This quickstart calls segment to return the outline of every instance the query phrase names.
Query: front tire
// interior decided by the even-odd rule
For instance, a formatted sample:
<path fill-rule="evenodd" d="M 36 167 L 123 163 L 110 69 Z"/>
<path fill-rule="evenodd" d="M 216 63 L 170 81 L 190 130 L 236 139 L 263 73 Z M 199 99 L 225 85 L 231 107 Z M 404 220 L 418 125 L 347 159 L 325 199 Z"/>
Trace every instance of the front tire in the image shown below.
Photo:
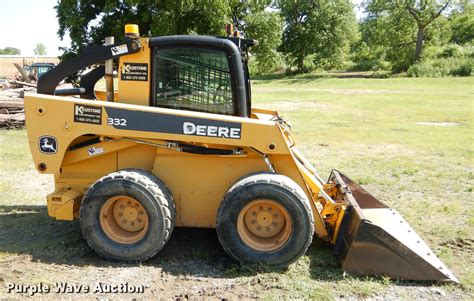
<path fill-rule="evenodd" d="M 94 183 L 89 189 L 83 199 L 80 212 L 80 223 L 83 234 L 89 245 L 100 255 L 109 260 L 131 262 L 139 262 L 147 260 L 155 255 L 163 248 L 170 237 L 175 223 L 175 209 L 171 194 L 161 181 L 156 181 L 154 176 L 143 171 L 131 170 L 123 170 L 106 175 Z"/>
<path fill-rule="evenodd" d="M 314 220 L 310 204 L 303 190 L 296 183 L 286 176 L 269 173 L 252 174 L 237 181 L 227 192 L 218 210 L 216 227 L 219 239 L 226 252 L 236 261 L 254 263 L 261 262 L 279 268 L 285 268 L 295 261 L 305 253 L 311 242 L 314 230 Z"/>

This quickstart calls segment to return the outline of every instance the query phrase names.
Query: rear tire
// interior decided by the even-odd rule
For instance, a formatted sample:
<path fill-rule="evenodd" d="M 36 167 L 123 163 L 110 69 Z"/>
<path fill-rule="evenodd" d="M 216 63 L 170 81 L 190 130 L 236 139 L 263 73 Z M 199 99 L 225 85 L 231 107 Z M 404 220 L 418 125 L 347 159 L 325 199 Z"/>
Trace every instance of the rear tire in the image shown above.
<path fill-rule="evenodd" d="M 163 248 L 170 237 L 174 227 L 176 214 L 173 200 L 171 194 L 164 184 L 154 176 L 144 171 L 138 170 L 121 170 L 107 175 L 96 181 L 89 189 L 83 199 L 80 212 L 80 222 L 83 234 L 89 245 L 100 255 L 106 259 L 114 261 L 139 262 L 147 260 L 155 255 Z"/>
<path fill-rule="evenodd" d="M 270 173 L 256 173 L 240 179 L 232 185 L 224 197 L 218 211 L 216 228 L 219 239 L 225 251 L 236 261 L 254 263 L 261 262 L 279 268 L 285 268 L 295 261 L 305 253 L 312 240 L 314 229 L 314 221 L 311 206 L 303 190 L 296 183 L 286 176 Z"/>

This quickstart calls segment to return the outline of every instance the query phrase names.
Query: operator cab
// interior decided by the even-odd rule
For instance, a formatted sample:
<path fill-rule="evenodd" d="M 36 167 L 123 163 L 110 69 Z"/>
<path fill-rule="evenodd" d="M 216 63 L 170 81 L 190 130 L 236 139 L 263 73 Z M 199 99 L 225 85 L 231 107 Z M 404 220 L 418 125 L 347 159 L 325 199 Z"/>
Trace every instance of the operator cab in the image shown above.
<path fill-rule="evenodd" d="M 152 84 L 151 102 L 153 106 L 237 116 L 248 117 L 250 113 L 250 83 L 247 65 L 247 51 L 239 49 L 237 42 L 241 42 L 240 38 L 233 41 L 226 38 L 221 38 L 201 36 L 166 36 L 164 37 L 151 38 L 149 43 L 152 54 Z M 246 48 L 249 44 L 247 41 Z"/>
<path fill-rule="evenodd" d="M 124 103 L 203 112 L 244 117 L 249 117 L 251 108 L 251 89 L 247 62 L 249 48 L 257 43 L 253 40 L 240 38 L 240 33 L 231 26 L 226 26 L 228 37 L 194 36 L 165 36 L 146 39 L 139 37 L 137 26 L 126 25 L 126 41 L 104 46 L 93 46 L 86 48 L 82 55 L 61 63 L 54 69 L 43 76 L 38 83 L 38 93 L 60 95 L 79 95 L 83 98 L 104 100 L 104 93 L 95 91 L 95 84 L 105 75 L 105 68 L 101 64 L 107 60 L 114 60 L 117 68 L 119 90 L 115 94 L 113 101 Z M 92 65 L 99 66 L 82 77 L 78 89 L 56 90 L 57 83 L 69 75 Z M 130 28 L 134 32 L 127 32 Z"/>

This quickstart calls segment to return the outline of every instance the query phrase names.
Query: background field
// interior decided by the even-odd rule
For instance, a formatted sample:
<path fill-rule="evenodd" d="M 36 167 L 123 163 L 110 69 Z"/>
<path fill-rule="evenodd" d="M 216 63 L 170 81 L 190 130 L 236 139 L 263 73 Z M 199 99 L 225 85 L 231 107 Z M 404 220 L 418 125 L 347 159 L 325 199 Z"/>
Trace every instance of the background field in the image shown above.
<path fill-rule="evenodd" d="M 316 75 L 299 77 L 272 76 L 255 79 L 253 85 L 255 106 L 275 108 L 291 120 L 299 148 L 317 168 L 322 177 L 327 177 L 332 167 L 342 170 L 363 185 L 376 196 L 400 212 L 461 281 L 461 285 L 444 285 L 415 282 L 402 282 L 381 278 L 353 277 L 342 272 L 327 246 L 316 240 L 305 256 L 283 273 L 258 266 L 240 266 L 230 261 L 221 248 L 214 230 L 197 230 L 177 229 L 165 250 L 149 262 L 139 266 L 109 263 L 98 258 L 82 239 L 78 223 L 56 222 L 47 217 L 44 197 L 52 188 L 52 177 L 39 175 L 34 171 L 24 130 L 0 131 L 0 289 L 0 297 L 8 297 L 4 289 L 6 282 L 30 283 L 66 281 L 83 284 L 128 282 L 132 284 L 148 284 L 146 296 L 193 298 L 205 297 L 220 298 L 316 298 L 323 299 L 346 298 L 445 298 L 474 299 L 474 211 L 473 207 L 474 167 L 474 78 L 413 79 L 409 78 L 377 79 L 335 78 Z"/>

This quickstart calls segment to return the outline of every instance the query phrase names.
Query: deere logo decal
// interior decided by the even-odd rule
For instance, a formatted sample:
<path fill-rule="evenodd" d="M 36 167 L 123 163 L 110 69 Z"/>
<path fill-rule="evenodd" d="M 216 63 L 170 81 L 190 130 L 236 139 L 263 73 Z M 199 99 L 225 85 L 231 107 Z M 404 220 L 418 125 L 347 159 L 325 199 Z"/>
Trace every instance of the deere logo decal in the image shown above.
<path fill-rule="evenodd" d="M 57 153 L 57 146 L 58 148 L 57 140 L 55 137 L 51 136 L 41 136 L 38 141 L 39 145 L 39 148 L 40 152 L 46 154 L 51 155 Z"/>
<path fill-rule="evenodd" d="M 107 114 L 107 124 L 117 129 L 124 129 L 128 130 L 185 135 L 204 136 L 208 137 L 232 139 L 241 139 L 242 133 L 242 124 L 237 122 L 191 117 L 177 116 L 169 114 L 165 114 L 154 112 L 143 112 L 118 108 L 104 107 Z"/>
<path fill-rule="evenodd" d="M 212 137 L 226 138 L 239 139 L 241 138 L 241 128 L 233 127 L 222 126 L 208 125 L 198 125 L 191 122 L 183 122 L 183 133 L 186 135 L 192 135 Z"/>

